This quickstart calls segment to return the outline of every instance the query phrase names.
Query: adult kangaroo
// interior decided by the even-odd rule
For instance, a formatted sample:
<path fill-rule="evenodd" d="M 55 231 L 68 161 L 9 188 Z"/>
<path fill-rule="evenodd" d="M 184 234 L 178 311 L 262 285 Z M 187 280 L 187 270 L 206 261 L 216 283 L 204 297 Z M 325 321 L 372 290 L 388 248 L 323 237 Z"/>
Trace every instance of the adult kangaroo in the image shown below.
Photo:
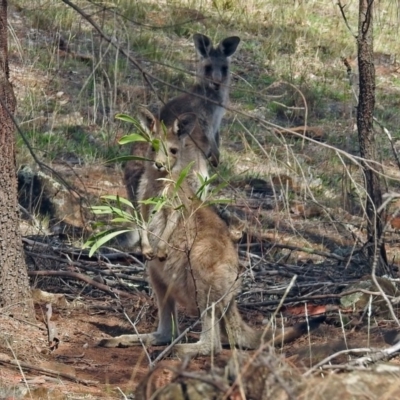
<path fill-rule="evenodd" d="M 211 158 L 212 163 L 216 166 L 219 162 L 219 156 L 220 136 L 219 131 L 222 118 L 229 99 L 230 69 L 230 58 L 235 52 L 240 41 L 240 37 L 234 36 L 223 39 L 215 48 L 210 38 L 201 34 L 194 34 L 193 39 L 199 58 L 195 84 L 188 93 L 184 93 L 172 99 L 161 108 L 159 118 L 167 127 L 171 127 L 175 120 L 181 115 L 187 113 L 192 113 L 196 114 L 199 126 L 209 143 L 209 147 L 206 156 Z M 136 207 L 140 180 L 145 168 L 144 162 L 140 160 L 131 160 L 126 165 L 124 171 L 124 179 L 129 198 Z M 119 243 L 126 247 L 132 247 L 140 240 L 136 230 L 122 236 Z M 147 142 L 137 142 L 132 144 L 131 155 L 144 158 L 147 152 L 148 146 Z"/>
<path fill-rule="evenodd" d="M 107 347 L 130 346 L 139 345 L 144 342 L 150 345 L 164 345 L 171 342 L 179 333 L 176 307 L 179 302 L 188 314 L 201 317 L 202 329 L 199 342 L 194 343 L 176 344 L 173 351 L 179 356 L 207 355 L 219 352 L 224 344 L 236 345 L 243 348 L 254 349 L 273 339 L 278 343 L 295 339 L 308 330 L 308 323 L 301 323 L 280 333 L 270 330 L 255 330 L 244 322 L 238 310 L 235 299 L 240 287 L 238 255 L 227 225 L 221 218 L 215 208 L 204 203 L 187 180 L 181 182 L 182 172 L 187 166 L 188 159 L 195 160 L 205 156 L 202 150 L 196 143 L 202 143 L 203 133 L 197 129 L 182 129 L 182 119 L 177 118 L 165 132 L 158 122 L 153 124 L 153 134 L 159 144 L 148 151 L 148 155 L 151 159 L 144 174 L 146 193 L 149 197 L 163 196 L 169 200 L 161 210 L 154 210 L 142 234 L 143 253 L 150 258 L 146 263 L 151 284 L 157 299 L 159 318 L 157 331 L 138 335 L 123 335 L 113 338 L 102 340 L 99 345 Z M 163 171 L 164 177 L 151 182 L 147 171 Z M 189 122 L 192 114 L 186 114 L 184 127 L 193 126 Z M 311 322 L 311 329 L 318 324 Z"/>
<path fill-rule="evenodd" d="M 235 52 L 240 42 L 240 38 L 236 36 L 229 37 L 224 39 L 215 47 L 209 37 L 201 34 L 196 34 L 192 37 L 199 57 L 197 72 L 197 82 L 188 93 L 184 93 L 172 99 L 161 108 L 160 115 L 160 120 L 164 122 L 166 126 L 170 126 L 177 117 L 184 113 L 191 112 L 196 114 L 199 120 L 200 125 L 210 144 L 211 150 L 211 159 L 214 165 L 219 164 L 220 126 L 229 98 L 230 76 L 230 58 Z"/>

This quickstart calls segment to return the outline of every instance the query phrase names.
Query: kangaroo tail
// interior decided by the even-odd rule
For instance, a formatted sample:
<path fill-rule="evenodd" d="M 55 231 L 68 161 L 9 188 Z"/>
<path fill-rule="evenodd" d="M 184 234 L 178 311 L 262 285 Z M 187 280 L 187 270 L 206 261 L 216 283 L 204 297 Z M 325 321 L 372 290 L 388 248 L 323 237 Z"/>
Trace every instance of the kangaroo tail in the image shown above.
<path fill-rule="evenodd" d="M 229 344 L 233 344 L 240 347 L 250 349 L 255 349 L 264 344 L 268 344 L 278 346 L 284 343 L 290 342 L 315 329 L 327 318 L 324 316 L 317 317 L 295 325 L 287 329 L 274 330 L 274 329 L 255 330 L 244 322 L 237 308 L 236 303 L 231 303 L 223 319 L 221 332 L 222 336 L 227 335 Z"/>

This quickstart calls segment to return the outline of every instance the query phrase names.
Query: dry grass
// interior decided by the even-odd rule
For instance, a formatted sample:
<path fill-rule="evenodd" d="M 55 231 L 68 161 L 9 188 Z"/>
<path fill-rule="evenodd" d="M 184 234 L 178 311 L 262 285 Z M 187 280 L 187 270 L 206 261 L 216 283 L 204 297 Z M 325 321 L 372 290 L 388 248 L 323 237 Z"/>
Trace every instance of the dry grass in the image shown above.
<path fill-rule="evenodd" d="M 225 116 L 223 128 L 223 161 L 217 172 L 221 179 L 233 184 L 226 192 L 239 201 L 248 201 L 242 190 L 249 178 L 264 179 L 273 189 L 280 206 L 268 218 L 260 214 L 257 221 L 275 241 L 327 250 L 325 239 L 318 245 L 310 239 L 310 233 L 326 238 L 331 235 L 345 248 L 352 233 L 362 239 L 363 205 L 366 197 L 358 161 L 358 138 L 354 127 L 356 79 L 350 84 L 341 57 L 348 58 L 356 75 L 356 42 L 343 20 L 336 3 L 319 0 L 300 2 L 269 0 L 247 1 L 245 5 L 237 0 L 150 2 L 119 0 L 107 1 L 107 10 L 94 2 L 79 0 L 77 4 L 94 18 L 103 30 L 140 61 L 148 72 L 172 85 L 187 88 L 193 80 L 195 55 L 190 35 L 201 31 L 216 40 L 235 33 L 243 39 L 233 62 L 233 79 L 230 108 Z M 117 139 L 131 128 L 114 120 L 115 113 L 124 112 L 134 115 L 139 104 L 157 108 L 161 99 L 170 99 L 177 90 L 159 82 L 153 82 L 156 93 L 151 91 L 140 73 L 118 52 L 99 38 L 90 25 L 59 0 L 36 1 L 16 0 L 10 11 L 10 50 L 11 74 L 18 101 L 17 117 L 36 154 L 48 164 L 58 162 L 67 153 L 72 153 L 88 164 L 98 164 L 128 151 L 117 144 Z M 375 48 L 377 55 L 377 118 L 390 132 L 395 142 L 400 139 L 398 110 L 400 86 L 399 66 L 396 60 L 400 52 L 398 11 L 395 3 L 385 0 L 376 5 Z M 316 386 L 327 393 L 325 398 L 352 398 L 340 391 L 350 387 L 351 375 L 344 386 L 336 376 L 322 382 L 317 378 L 305 381 L 296 376 L 295 393 L 311 398 Z M 386 135 L 377 125 L 378 159 L 383 164 L 385 189 L 398 191 L 399 173 Z M 304 125 L 321 128 L 322 141 L 286 133 L 281 129 Z M 293 210 L 296 203 L 317 205 L 321 211 L 317 219 L 300 218 Z M 266 256 L 278 260 L 310 258 L 309 254 L 272 249 Z M 345 10 L 351 30 L 356 33 L 357 1 L 348 3 Z M 18 164 L 29 164 L 33 160 L 18 137 Z M 389 254 L 395 263 L 400 257 L 394 245 Z M 66 52 L 57 35 L 61 36 L 70 51 Z M 396 389 L 388 377 L 387 388 Z M 368 381 L 360 391 L 369 390 Z M 288 393 L 279 383 L 280 393 Z M 355 223 L 352 214 L 360 216 Z M 327 225 L 334 228 L 327 233 Z"/>

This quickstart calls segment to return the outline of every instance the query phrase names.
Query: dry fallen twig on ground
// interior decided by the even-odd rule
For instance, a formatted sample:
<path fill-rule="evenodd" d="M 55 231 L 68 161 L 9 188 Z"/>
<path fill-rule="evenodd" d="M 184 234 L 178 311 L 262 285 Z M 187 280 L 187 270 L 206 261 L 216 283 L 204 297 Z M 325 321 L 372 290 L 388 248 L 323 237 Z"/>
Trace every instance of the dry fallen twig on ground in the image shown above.
<path fill-rule="evenodd" d="M 131 294 L 127 292 L 116 289 L 112 289 L 106 285 L 95 281 L 91 279 L 85 275 L 74 272 L 66 271 L 53 271 L 44 270 L 40 271 L 28 271 L 28 276 L 53 276 L 68 277 L 80 280 L 85 282 L 97 288 L 114 296 L 118 296 L 124 298 L 135 298 L 134 294 Z"/>
<path fill-rule="evenodd" d="M 46 368 L 39 367 L 22 361 L 17 360 L 13 360 L 8 356 L 4 354 L 0 354 L 0 364 L 18 366 L 24 369 L 28 369 L 40 372 L 47 375 L 59 377 L 71 380 L 72 381 L 86 385 L 95 385 L 99 382 L 91 381 L 80 379 L 72 375 L 57 371 L 54 371 L 50 369 Z"/>

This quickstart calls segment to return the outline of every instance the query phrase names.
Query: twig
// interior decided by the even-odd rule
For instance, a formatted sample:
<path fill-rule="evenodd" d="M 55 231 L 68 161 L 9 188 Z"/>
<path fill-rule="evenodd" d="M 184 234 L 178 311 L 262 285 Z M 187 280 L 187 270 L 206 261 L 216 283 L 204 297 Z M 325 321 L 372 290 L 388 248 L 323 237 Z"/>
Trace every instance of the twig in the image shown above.
<path fill-rule="evenodd" d="M 27 320 L 22 319 L 9 314 L 1 311 L 3 309 L 0 309 L 0 314 L 7 316 L 17 321 L 22 322 L 25 324 L 27 324 L 36 328 L 43 331 L 47 331 L 45 330 L 47 329 L 39 325 L 33 323 Z"/>
<path fill-rule="evenodd" d="M 383 359 L 390 358 L 400 351 L 400 342 L 397 343 L 389 348 L 376 350 L 369 348 L 363 348 L 343 350 L 333 354 L 327 357 L 323 360 L 304 373 L 303 376 L 308 376 L 318 369 L 322 367 L 324 369 L 334 369 L 349 370 L 362 367 L 364 370 L 366 366 L 360 366 L 362 365 L 374 363 Z M 329 366 L 324 365 L 329 362 L 333 359 L 343 354 L 350 354 L 352 353 L 370 353 L 369 355 L 353 360 L 348 363 L 339 365 Z"/>
<path fill-rule="evenodd" d="M 273 339 L 267 341 L 263 343 L 259 347 L 249 359 L 244 366 L 243 365 L 239 373 L 234 382 L 229 389 L 224 395 L 223 400 L 229 399 L 231 394 L 235 387 L 239 384 L 240 378 L 240 374 L 245 374 L 246 372 L 254 362 L 258 355 L 272 344 Z M 297 276 L 294 276 L 288 285 L 286 293 L 283 296 L 278 306 L 275 310 L 269 322 L 264 329 L 264 333 L 266 333 L 271 323 L 272 319 L 274 319 L 282 306 L 285 298 L 290 291 L 291 288 L 295 283 Z"/>
<path fill-rule="evenodd" d="M 49 244 L 23 237 L 22 242 L 32 246 L 35 246 L 49 248 L 54 252 L 59 253 L 65 252 L 78 257 L 87 256 L 89 255 L 89 250 L 86 250 L 64 246 L 53 246 Z M 145 268 L 144 264 L 138 259 L 130 253 L 124 252 L 114 249 L 115 253 L 101 253 L 97 255 L 98 259 L 106 263 L 106 265 L 115 267 L 114 265 L 109 263 L 108 260 L 126 258 L 132 260 L 140 266 L 143 271 Z"/>
<path fill-rule="evenodd" d="M 28 391 L 31 398 L 32 398 L 32 395 L 24 372 L 22 369 L 21 363 L 17 358 L 15 353 L 8 340 L 7 338 L 6 343 L 7 341 L 7 345 L 10 350 L 11 351 L 14 358 L 12 361 L 16 365 L 17 365 L 20 372 L 25 385 L 26 385 Z M 11 358 L 10 361 L 11 362 Z"/>
<path fill-rule="evenodd" d="M 270 247 L 274 247 L 296 251 L 306 252 L 304 253 L 319 255 L 327 258 L 331 258 L 340 261 L 346 261 L 347 258 L 336 254 L 317 250 L 310 248 L 295 246 L 287 244 L 273 243 L 267 243 Z M 270 237 L 266 237 L 262 234 L 256 234 L 251 232 L 247 232 L 247 234 L 260 240 L 264 242 L 271 239 Z M 246 243 L 238 245 L 240 246 L 238 247 L 247 248 L 249 245 Z M 259 242 L 258 243 L 250 244 L 256 246 L 256 245 L 260 246 Z"/>
<path fill-rule="evenodd" d="M 320 295 L 304 296 L 294 297 L 290 298 L 288 297 L 283 300 L 284 303 L 297 302 L 301 301 L 314 300 L 326 299 L 331 298 L 341 298 L 341 297 L 360 292 L 370 295 L 377 296 L 382 296 L 382 292 L 374 292 L 364 289 L 359 288 L 337 294 L 328 294 Z M 251 303 L 241 303 L 238 305 L 249 308 L 263 306 L 269 306 L 279 304 L 282 300 L 272 300 L 268 301 Z M 395 296 L 386 295 L 388 299 L 395 299 Z"/>
<path fill-rule="evenodd" d="M 80 280 L 85 282 L 95 287 L 116 297 L 131 298 L 135 298 L 134 295 L 127 292 L 116 289 L 112 289 L 105 285 L 101 283 L 95 281 L 91 279 L 85 275 L 74 272 L 66 271 L 51 271 L 42 270 L 40 271 L 28 271 L 28 276 L 59 276 L 68 277 Z"/>
<path fill-rule="evenodd" d="M 344 21 L 351 34 L 352 34 L 354 38 L 358 37 L 353 33 L 346 16 L 344 12 L 344 8 L 347 6 L 341 4 L 340 0 L 339 0 L 337 4 L 339 8 Z"/>
<path fill-rule="evenodd" d="M 41 367 L 17 360 L 13 360 L 5 354 L 0 354 L 0 364 L 7 365 L 12 365 L 21 368 L 34 370 L 48 375 L 53 376 L 64 378 L 81 384 L 88 385 L 95 385 L 99 383 L 96 381 L 83 380 L 74 376 L 73 375 Z"/>
<path fill-rule="evenodd" d="M 348 349 L 339 351 L 327 357 L 304 373 L 303 376 L 308 376 L 325 364 L 329 362 L 333 359 L 341 355 L 355 353 L 355 354 L 360 353 L 364 353 L 369 352 L 372 350 L 369 348 L 360 348 L 356 349 Z"/>
<path fill-rule="evenodd" d="M 201 375 L 197 373 L 186 371 L 182 369 L 178 370 L 175 368 L 168 366 L 167 368 L 173 372 L 178 376 L 203 382 L 213 387 L 222 392 L 226 392 L 229 388 L 229 385 L 221 378 L 217 375 L 211 377 L 209 376 Z M 163 367 L 166 368 L 166 366 Z"/>

